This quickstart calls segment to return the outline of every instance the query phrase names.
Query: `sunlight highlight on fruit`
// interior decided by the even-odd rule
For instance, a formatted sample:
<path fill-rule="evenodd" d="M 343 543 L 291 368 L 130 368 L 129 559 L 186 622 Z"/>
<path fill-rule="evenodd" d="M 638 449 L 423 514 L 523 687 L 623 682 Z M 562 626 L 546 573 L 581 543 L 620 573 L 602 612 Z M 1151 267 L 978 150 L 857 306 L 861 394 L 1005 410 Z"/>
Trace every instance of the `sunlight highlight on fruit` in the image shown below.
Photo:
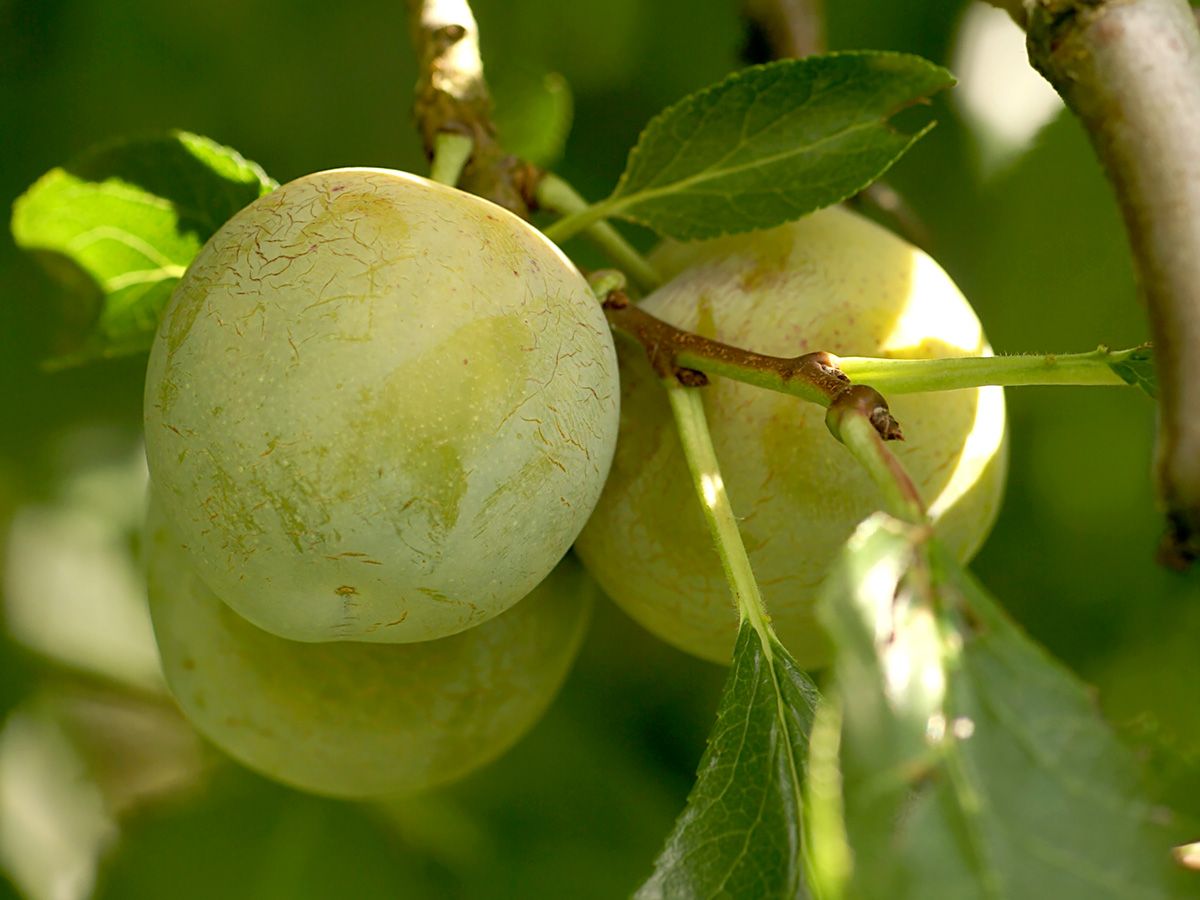
<path fill-rule="evenodd" d="M 880 355 L 899 358 L 921 356 L 924 345 L 932 339 L 948 350 L 957 349 L 964 355 L 992 355 L 983 338 L 981 325 L 970 306 L 963 302 L 962 295 L 943 269 L 930 257 L 918 251 L 911 256 L 906 275 L 908 286 L 907 298 L 887 336 L 880 343 Z"/>
<path fill-rule="evenodd" d="M 934 498 L 927 498 L 930 517 L 944 522 L 947 516 L 953 516 L 960 503 L 973 490 L 988 483 L 987 473 L 998 458 L 1003 458 L 1007 451 L 1007 439 L 1004 391 L 1000 386 L 987 386 L 978 389 L 975 419 L 965 439 L 960 456 L 948 483 Z"/>

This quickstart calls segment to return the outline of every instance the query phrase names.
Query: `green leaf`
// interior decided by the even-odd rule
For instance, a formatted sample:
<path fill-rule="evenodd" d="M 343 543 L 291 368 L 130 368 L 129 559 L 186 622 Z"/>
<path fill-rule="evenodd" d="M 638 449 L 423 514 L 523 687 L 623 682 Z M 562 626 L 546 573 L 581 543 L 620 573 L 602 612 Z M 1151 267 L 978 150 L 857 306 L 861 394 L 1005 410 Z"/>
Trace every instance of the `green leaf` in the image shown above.
<path fill-rule="evenodd" d="M 787 60 L 745 69 L 667 109 L 646 126 L 611 197 L 597 205 L 598 215 L 617 216 L 643 224 L 666 236 L 686 240 L 775 226 L 845 199 L 878 178 L 928 129 L 905 135 L 889 126 L 888 120 L 901 110 L 954 83 L 948 71 L 913 55 L 881 52 L 857 52 Z"/>
<path fill-rule="evenodd" d="M 69 289 L 74 309 L 70 319 L 88 319 L 92 329 L 77 351 L 53 361 L 59 366 L 147 350 L 160 312 L 174 285 L 205 241 L 233 214 L 277 185 L 258 167 L 232 150 L 197 135 L 177 131 L 164 135 L 124 141 L 95 148 L 68 165 L 48 172 L 15 202 L 11 227 L 17 245 L 35 254 L 50 272 Z"/>
<path fill-rule="evenodd" d="M 508 153 L 542 167 L 550 167 L 561 158 L 572 123 L 573 113 L 573 98 L 566 79 L 556 73 L 531 71 L 525 68 L 500 68 L 492 79 L 491 89 L 496 100 L 494 118 L 499 138 Z"/>
<path fill-rule="evenodd" d="M 920 529 L 879 515 L 864 522 L 849 544 L 822 600 L 822 617 L 839 651 L 833 674 L 843 714 L 842 756 L 846 831 L 856 852 L 851 894 L 916 900 L 1051 897 L 1061 900 L 1179 897 L 1178 874 L 1171 862 L 1172 835 L 1157 822 L 1163 813 L 1150 808 L 1135 763 L 1101 718 L 1086 688 L 1022 634 L 972 578 Z"/>
<path fill-rule="evenodd" d="M 809 733 L 817 700 L 816 688 L 772 636 L 769 656 L 752 625 L 742 623 L 732 665 L 719 706 L 717 719 L 686 806 L 656 863 L 654 873 L 636 894 L 637 899 L 742 897 L 791 898 L 807 896 L 802 867 L 802 783 Z"/>
<path fill-rule="evenodd" d="M 1110 353 L 1108 357 L 1108 362 L 1111 369 L 1128 384 L 1139 387 L 1152 398 L 1157 399 L 1157 380 L 1152 347 L 1147 344 L 1130 350 Z"/>

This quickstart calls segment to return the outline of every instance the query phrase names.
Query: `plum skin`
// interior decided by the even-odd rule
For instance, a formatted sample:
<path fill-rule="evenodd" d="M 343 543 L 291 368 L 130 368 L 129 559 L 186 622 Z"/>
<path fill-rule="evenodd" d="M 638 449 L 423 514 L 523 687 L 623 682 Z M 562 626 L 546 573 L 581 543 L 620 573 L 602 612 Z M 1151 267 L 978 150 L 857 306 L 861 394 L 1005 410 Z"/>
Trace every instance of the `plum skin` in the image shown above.
<path fill-rule="evenodd" d="M 784 357 L 822 349 L 843 356 L 914 358 L 991 354 L 975 313 L 945 272 L 923 252 L 853 212 L 834 207 L 778 228 L 689 244 L 665 244 L 654 260 L 670 280 L 643 301 L 641 307 L 676 326 L 741 347 Z M 823 408 L 788 396 L 717 377 L 702 391 L 709 423 L 728 492 L 775 630 L 802 667 L 826 665 L 832 652 L 814 616 L 813 605 L 828 566 L 857 523 L 881 506 L 881 496 L 852 457 L 826 431 Z M 665 396 L 640 347 L 618 343 L 621 386 L 621 429 L 611 473 L 600 502 L 577 542 L 577 553 L 604 590 L 631 616 L 662 639 L 699 657 L 728 664 L 739 619 L 696 498 Z M 892 445 L 928 504 L 938 533 L 959 560 L 968 560 L 979 549 L 998 513 L 1006 472 L 1007 448 L 1003 388 L 985 388 L 889 397 L 907 440 Z"/>
<path fill-rule="evenodd" d="M 523 600 L 499 616 L 465 632 L 434 641 L 405 644 L 373 644 L 361 642 L 292 642 L 261 630 L 232 611 L 198 578 L 189 556 L 158 508 L 151 508 L 147 530 L 149 601 L 166 681 L 188 720 L 203 734 L 233 758 L 271 778 L 314 793 L 351 798 L 406 795 L 446 783 L 478 769 L 515 743 L 542 715 L 561 686 L 582 642 L 596 588 L 577 561 L 568 556 Z"/>
<path fill-rule="evenodd" d="M 568 549 L 600 494 L 615 444 L 619 393 L 611 334 L 584 278 L 561 252 L 528 223 L 480 198 L 405 173 L 375 169 L 341 169 L 304 176 L 257 200 L 219 229 L 190 266 L 168 303 L 150 355 L 145 396 L 146 450 L 157 495 L 202 577 L 234 609 L 267 631 L 295 640 L 424 641 L 456 633 L 503 612 L 540 582 Z"/>

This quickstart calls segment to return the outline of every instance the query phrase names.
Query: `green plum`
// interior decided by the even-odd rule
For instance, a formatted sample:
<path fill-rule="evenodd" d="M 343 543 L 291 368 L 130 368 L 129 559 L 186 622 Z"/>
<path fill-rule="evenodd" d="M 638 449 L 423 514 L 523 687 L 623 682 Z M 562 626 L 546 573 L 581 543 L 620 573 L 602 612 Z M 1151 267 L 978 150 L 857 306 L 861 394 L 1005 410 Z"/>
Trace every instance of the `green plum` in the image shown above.
<path fill-rule="evenodd" d="M 741 347 L 784 357 L 822 349 L 839 355 L 908 358 L 990 354 L 978 318 L 946 273 L 926 254 L 864 218 L 840 208 L 831 208 L 778 228 L 659 249 L 654 262 L 672 278 L 642 302 L 643 309 L 675 325 Z M 817 667 L 828 661 L 830 650 L 812 612 L 815 596 L 831 560 L 859 521 L 881 506 L 881 495 L 855 461 L 826 431 L 823 408 L 780 394 L 719 378 L 703 389 L 704 403 L 728 492 L 775 629 L 802 666 Z M 598 506 L 576 545 L 581 558 L 606 592 L 635 619 L 664 640 L 705 659 L 729 662 L 738 616 L 698 504 L 664 393 L 638 346 L 620 347 L 621 430 L 611 474 Z M 975 554 L 991 528 L 1001 499 L 1006 468 L 1005 405 L 1001 387 L 890 397 L 907 440 L 893 446 L 925 499 L 939 534 L 961 560 Z"/>
<path fill-rule="evenodd" d="M 362 797 L 412 793 L 456 779 L 484 765 L 518 740 L 540 717 L 558 691 L 580 646 L 596 588 L 578 563 L 568 556 L 523 600 L 500 615 L 466 632 L 434 641 L 387 645 L 358 642 L 293 642 L 262 631 L 221 602 L 197 575 L 190 556 L 157 506 L 151 509 L 147 540 L 150 607 L 166 680 L 188 719 L 216 745 L 246 765 L 270 777 L 306 790 L 331 796 Z"/>
<path fill-rule="evenodd" d="M 610 332 L 585 279 L 557 248 L 526 222 L 485 200 L 413 175 L 381 169 L 342 169 L 304 176 L 255 201 L 218 230 L 187 270 L 166 307 L 150 356 L 145 397 L 146 450 L 155 490 L 200 576 L 230 606 L 263 629 L 292 640 L 402 643 L 440 638 L 478 625 L 510 607 L 542 581 L 571 545 L 599 496 L 611 461 L 618 425 L 617 363 Z"/>

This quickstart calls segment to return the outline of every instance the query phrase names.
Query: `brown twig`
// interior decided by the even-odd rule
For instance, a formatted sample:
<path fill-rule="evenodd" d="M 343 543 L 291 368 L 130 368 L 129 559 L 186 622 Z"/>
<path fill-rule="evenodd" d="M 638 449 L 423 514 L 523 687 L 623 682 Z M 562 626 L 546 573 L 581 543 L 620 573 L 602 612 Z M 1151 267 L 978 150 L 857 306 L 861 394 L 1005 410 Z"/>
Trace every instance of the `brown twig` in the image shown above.
<path fill-rule="evenodd" d="M 458 132 L 471 138 L 475 148 L 458 184 L 464 189 L 484 197 L 527 218 L 538 174 L 534 167 L 504 153 L 496 138 L 495 128 L 491 118 L 492 104 L 484 76 L 478 41 L 478 30 L 468 0 L 408 0 L 413 43 L 419 58 L 420 73 L 414 110 L 427 155 L 432 155 L 438 133 Z"/>
<path fill-rule="evenodd" d="M 1179 568 L 1200 557 L 1200 151 L 1200 34 L 1193 11 L 1184 0 L 1026 0 L 1024 7 L 1031 63 L 1053 84 L 1085 126 L 1115 191 L 1122 211 L 1142 291 L 1147 301 L 1156 351 L 1160 392 L 1160 410 L 1156 469 L 1159 492 L 1167 512 L 1169 528 L 1161 559 Z M 997 5 L 1012 8 L 1012 0 L 992 0 Z"/>
<path fill-rule="evenodd" d="M 757 386 L 787 393 L 831 408 L 848 397 L 861 399 L 864 391 L 870 392 L 873 404 L 869 418 L 883 440 L 903 440 L 900 426 L 892 416 L 883 397 L 866 385 L 852 385 L 827 353 L 820 351 L 793 357 L 776 357 L 736 347 L 680 329 L 654 316 L 630 302 L 623 291 L 616 290 L 609 293 L 604 303 L 606 317 L 613 328 L 639 342 L 644 348 L 653 369 L 661 378 L 673 378 L 686 386 L 695 387 L 707 384 L 709 375 L 728 377 Z"/>

